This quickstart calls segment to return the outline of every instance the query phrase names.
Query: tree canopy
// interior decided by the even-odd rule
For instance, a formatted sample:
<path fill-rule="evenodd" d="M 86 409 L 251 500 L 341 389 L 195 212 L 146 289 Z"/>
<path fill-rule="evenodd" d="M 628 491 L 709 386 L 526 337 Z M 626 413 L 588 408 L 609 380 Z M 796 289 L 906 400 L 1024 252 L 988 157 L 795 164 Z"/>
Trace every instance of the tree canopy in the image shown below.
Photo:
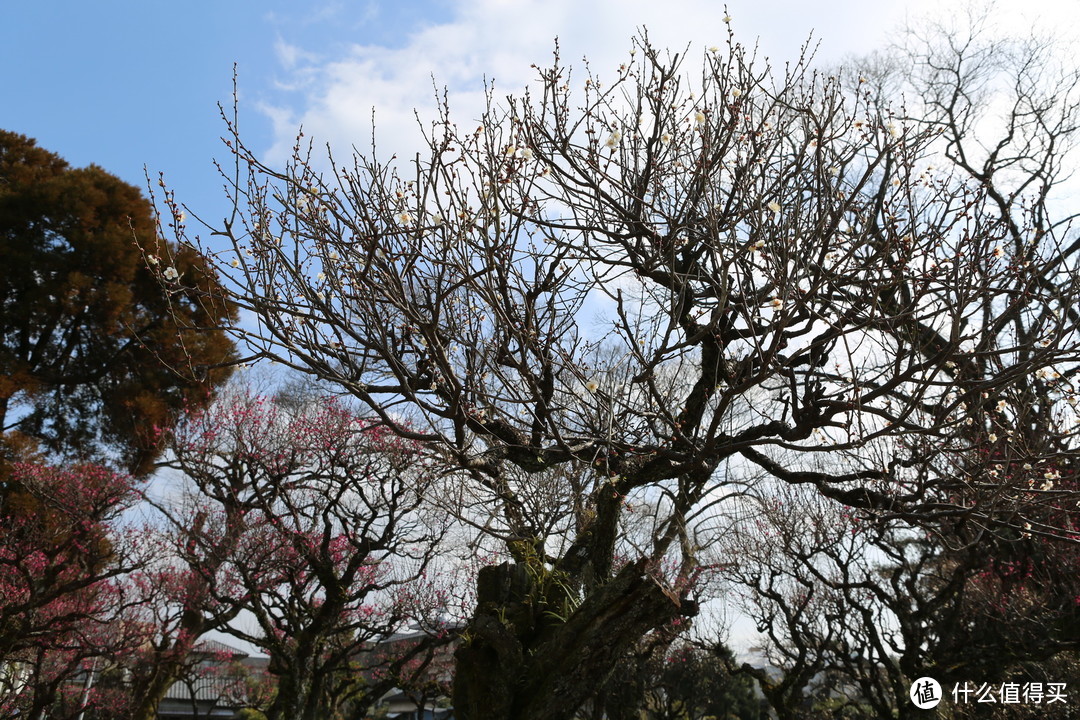
<path fill-rule="evenodd" d="M 183 405 L 204 403 L 212 386 L 228 376 L 223 366 L 233 358 L 233 343 L 217 328 L 234 316 L 204 258 L 190 248 L 178 249 L 173 266 L 193 292 L 166 297 L 150 271 L 136 242 L 153 247 L 159 238 L 153 209 L 137 188 L 96 166 L 76 169 L 26 136 L 0 130 L 0 261 L 6 270 L 0 277 L 0 421 L 4 434 L 17 433 L 62 456 L 107 460 L 136 473 L 146 471 L 157 452 L 156 428 L 167 426 Z M 18 442 L 9 435 L 8 452 Z"/>

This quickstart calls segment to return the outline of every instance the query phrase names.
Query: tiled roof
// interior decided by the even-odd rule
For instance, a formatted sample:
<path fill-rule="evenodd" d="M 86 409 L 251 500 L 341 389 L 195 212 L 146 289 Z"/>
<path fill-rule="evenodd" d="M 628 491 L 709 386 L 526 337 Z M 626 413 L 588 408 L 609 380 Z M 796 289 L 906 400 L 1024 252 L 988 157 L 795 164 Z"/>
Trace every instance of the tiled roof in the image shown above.
<path fill-rule="evenodd" d="M 197 643 L 193 649 L 193 653 L 197 654 L 216 655 L 227 655 L 238 659 L 249 656 L 246 653 L 236 648 L 215 640 L 205 640 Z"/>
<path fill-rule="evenodd" d="M 216 702 L 224 695 L 231 695 L 230 690 L 234 690 L 239 678 L 235 676 L 209 676 L 198 678 L 191 682 L 179 681 L 173 684 L 166 693 L 165 699 L 178 700 L 203 700 Z M 194 689 L 194 699 L 191 693 Z"/>

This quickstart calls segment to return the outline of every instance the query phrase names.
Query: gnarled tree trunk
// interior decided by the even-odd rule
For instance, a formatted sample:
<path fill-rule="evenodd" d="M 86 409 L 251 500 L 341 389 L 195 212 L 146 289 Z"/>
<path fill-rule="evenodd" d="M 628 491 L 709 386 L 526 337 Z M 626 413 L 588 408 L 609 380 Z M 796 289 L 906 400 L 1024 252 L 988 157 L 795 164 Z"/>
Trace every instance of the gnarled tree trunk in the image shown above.
<path fill-rule="evenodd" d="M 647 574 L 644 560 L 627 566 L 589 596 L 564 621 L 545 608 L 542 593 L 524 565 L 507 563 L 482 569 L 478 581 L 478 607 L 464 635 L 463 644 L 456 653 L 457 667 L 454 692 L 455 714 L 463 720 L 565 720 L 572 717 L 609 675 L 619 658 L 648 631 L 681 616 L 694 616 L 697 604 L 675 596 Z"/>

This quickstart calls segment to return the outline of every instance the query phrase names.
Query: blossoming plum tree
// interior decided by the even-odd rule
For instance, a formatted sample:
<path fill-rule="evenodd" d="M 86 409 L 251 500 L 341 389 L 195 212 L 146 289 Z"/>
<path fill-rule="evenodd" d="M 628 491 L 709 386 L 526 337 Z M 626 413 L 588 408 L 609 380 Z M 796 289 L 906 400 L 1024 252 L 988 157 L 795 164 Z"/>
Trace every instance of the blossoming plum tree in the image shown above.
<path fill-rule="evenodd" d="M 850 702 L 860 704 L 867 717 L 918 717 L 907 698 L 912 678 L 931 676 L 947 687 L 974 679 L 995 685 L 1026 682 L 1043 672 L 1050 678 L 1075 661 L 1079 645 L 1080 596 L 1074 571 L 1078 550 L 1075 539 L 1053 540 L 1003 529 L 975 531 L 963 515 L 919 529 L 899 519 L 884 520 L 790 488 L 773 489 L 753 507 L 752 518 L 724 537 L 715 550 L 730 560 L 721 574 L 764 636 L 762 645 L 773 671 L 743 665 L 740 669 L 756 677 L 778 718 L 797 718 L 813 696 L 841 686 Z M 1075 509 L 1060 508 L 1040 514 L 1030 506 L 1024 512 L 1056 527 L 1076 526 Z M 990 717 L 989 711 L 969 709 L 978 717 Z M 836 684 L 822 688 L 822 677 Z"/>
<path fill-rule="evenodd" d="M 10 467 L 9 486 L 0 510 L 0 717 L 38 717 L 48 709 L 57 717 L 63 716 L 56 704 L 66 686 L 92 663 L 110 664 L 119 653 L 131 651 L 142 639 L 137 630 L 120 622 L 136 599 L 125 592 L 118 578 L 140 566 L 143 560 L 133 539 L 117 531 L 115 524 L 119 515 L 137 499 L 131 478 L 91 464 L 69 468 L 19 462 Z"/>
<path fill-rule="evenodd" d="M 206 410 L 187 415 L 169 439 L 170 455 L 162 465 L 179 471 L 189 484 L 189 492 L 178 505 L 159 504 L 173 525 L 178 552 L 200 594 L 189 599 L 195 615 L 185 629 L 189 643 L 213 624 L 269 654 L 269 672 L 277 678 L 277 694 L 267 713 L 267 718 L 316 718 L 349 702 L 378 700 L 371 687 L 358 686 L 352 673 L 362 672 L 361 650 L 410 620 L 434 629 L 446 600 L 436 574 L 427 574 L 446 526 L 445 516 L 426 505 L 433 474 L 417 444 L 359 419 L 340 401 L 328 399 L 285 404 L 232 388 Z M 250 613 L 252 629 L 242 623 L 222 624 L 242 612 Z"/>
<path fill-rule="evenodd" d="M 1045 199 L 1059 157 L 1055 143 L 1028 146 L 1032 180 L 1007 191 L 997 180 L 1018 167 L 999 154 L 978 168 L 964 165 L 949 132 L 967 137 L 971 127 L 881 104 L 868 90 L 845 91 L 842 78 L 813 72 L 808 55 L 777 72 L 737 43 L 730 31 L 726 46 L 705 52 L 699 76 L 686 73 L 686 55 L 665 54 L 640 37 L 625 65 L 580 81 L 556 60 L 525 95 L 490 101 L 478 128 L 458 129 L 445 106 L 428 131 L 429 146 L 408 166 L 358 154 L 343 166 L 332 155 L 325 173 L 301 141 L 284 169 L 266 166 L 234 135 L 236 220 L 214 230 L 230 247 L 211 253 L 236 302 L 255 322 L 231 330 L 256 356 L 275 359 L 353 396 L 384 431 L 425 445 L 437 462 L 459 518 L 496 540 L 506 561 L 479 572 L 476 609 L 457 654 L 455 713 L 468 720 L 570 718 L 645 632 L 696 613 L 695 580 L 712 525 L 701 522 L 751 469 L 777 483 L 800 484 L 860 512 L 922 526 L 960 515 L 983 527 L 1023 527 L 1031 490 L 970 461 L 973 436 L 1018 434 L 1026 420 L 1049 413 L 1073 418 L 1071 375 L 1080 347 L 1077 273 L 1065 258 L 1076 249 Z M 1033 465 L 1072 447 L 1073 430 L 1056 428 L 1023 451 Z M 652 508 L 645 540 L 626 541 L 625 521 L 641 505 Z M 929 167 L 943 136 L 959 169 Z M 1057 373 L 1053 391 L 1037 374 Z M 181 232 L 180 247 L 198 243 Z"/>

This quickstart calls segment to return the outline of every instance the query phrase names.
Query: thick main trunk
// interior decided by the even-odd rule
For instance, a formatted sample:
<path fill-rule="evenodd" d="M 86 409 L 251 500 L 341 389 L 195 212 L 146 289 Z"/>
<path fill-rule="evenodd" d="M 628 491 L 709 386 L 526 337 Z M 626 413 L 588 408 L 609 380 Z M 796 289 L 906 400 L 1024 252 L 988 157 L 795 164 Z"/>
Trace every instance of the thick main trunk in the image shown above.
<path fill-rule="evenodd" d="M 267 720 L 305 720 L 311 713 L 309 698 L 311 694 L 311 680 L 310 676 L 290 672 L 279 676 L 277 693 L 271 705 L 266 714 Z"/>
<path fill-rule="evenodd" d="M 454 691 L 455 715 L 463 720 L 569 720 L 605 680 L 621 656 L 647 632 L 678 617 L 695 615 L 696 606 L 665 590 L 645 572 L 644 561 L 624 568 L 613 579 L 588 596 L 564 621 L 553 616 L 536 597 L 536 589 L 523 566 L 506 564 L 485 569 L 478 581 L 478 607 L 456 654 L 457 664 Z"/>
<path fill-rule="evenodd" d="M 154 720 L 157 716 L 158 707 L 170 687 L 181 677 L 182 671 L 186 668 L 187 658 L 186 653 L 183 658 L 172 661 L 163 662 L 153 669 L 152 674 L 136 690 L 133 694 L 136 699 L 131 712 L 131 720 Z"/>
<path fill-rule="evenodd" d="M 268 720 L 315 720 L 326 715 L 325 700 L 323 692 L 326 679 L 325 669 L 318 666 L 319 649 L 317 643 L 306 642 L 304 638 L 298 638 L 298 642 L 292 654 L 287 657 L 271 657 L 270 671 L 276 674 L 278 679 L 277 693 L 266 715 Z"/>

